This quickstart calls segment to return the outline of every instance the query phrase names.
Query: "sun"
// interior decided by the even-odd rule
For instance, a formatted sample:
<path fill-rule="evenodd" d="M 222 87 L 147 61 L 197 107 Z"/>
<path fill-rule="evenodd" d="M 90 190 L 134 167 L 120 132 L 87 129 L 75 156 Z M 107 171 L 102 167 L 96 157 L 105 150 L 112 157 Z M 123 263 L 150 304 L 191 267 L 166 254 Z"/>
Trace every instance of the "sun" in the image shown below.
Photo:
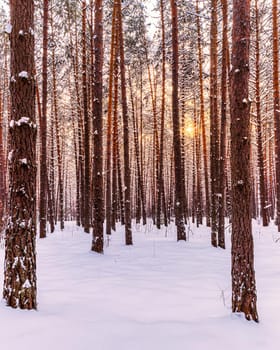
<path fill-rule="evenodd" d="M 183 134 L 188 137 L 194 137 L 195 132 L 194 129 L 194 125 L 193 127 L 192 123 L 189 123 L 186 125 L 185 126 L 182 131 L 183 131 Z"/>

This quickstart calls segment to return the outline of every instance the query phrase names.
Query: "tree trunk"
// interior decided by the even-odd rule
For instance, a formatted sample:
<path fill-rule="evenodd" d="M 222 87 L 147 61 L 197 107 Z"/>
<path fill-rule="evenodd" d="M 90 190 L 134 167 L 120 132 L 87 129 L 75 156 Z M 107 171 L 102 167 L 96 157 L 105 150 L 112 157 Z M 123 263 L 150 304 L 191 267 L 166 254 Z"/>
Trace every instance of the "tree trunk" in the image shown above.
<path fill-rule="evenodd" d="M 0 92 L 0 234 L 2 233 L 4 221 L 4 216 L 6 204 L 6 170 L 5 153 L 4 149 L 3 130 L 3 107 L 4 93 Z M 3 89 L 4 91 L 4 86 Z"/>
<path fill-rule="evenodd" d="M 48 93 L 47 89 L 48 81 L 47 83 L 48 75 L 47 68 L 48 48 L 48 0 L 44 0 L 43 5 L 44 5 L 43 14 L 43 46 L 42 69 L 42 115 L 40 119 L 40 172 L 40 203 L 39 208 L 40 230 L 40 238 L 46 238 L 47 209 L 47 185 L 48 181 L 47 164 L 47 93 Z"/>
<path fill-rule="evenodd" d="M 103 223 L 104 219 L 103 200 L 103 132 L 103 57 L 103 0 L 95 0 L 94 42 L 95 54 L 94 79 L 94 84 L 93 115 L 93 134 L 94 152 L 93 175 L 93 200 L 94 210 L 92 250 L 98 253 L 103 253 L 104 238 L 103 237 Z"/>
<path fill-rule="evenodd" d="M 203 158 L 204 168 L 205 195 L 205 206 L 206 222 L 207 226 L 211 226 L 210 213 L 210 201 L 209 188 L 208 167 L 208 163 L 207 158 L 208 160 L 207 143 L 206 133 L 205 120 L 204 95 L 203 82 L 203 73 L 202 66 L 203 62 L 202 57 L 201 30 L 200 25 L 200 21 L 198 5 L 198 0 L 197 0 L 196 4 L 197 22 L 198 47 L 199 74 L 200 101 L 200 116 L 202 135 Z"/>
<path fill-rule="evenodd" d="M 232 53 L 231 90 L 231 150 L 232 194 L 232 312 L 244 312 L 246 319 L 258 321 L 258 317 L 256 303 L 257 298 L 254 265 L 254 255 L 250 203 L 251 203 L 250 164 L 250 103 L 248 95 L 249 85 L 249 58 L 250 36 L 250 0 L 233 0 Z"/>
<path fill-rule="evenodd" d="M 166 55 L 165 32 L 164 8 L 163 0 L 160 0 L 161 27 L 161 32 L 162 36 L 161 40 L 162 44 L 162 90 L 161 113 L 161 122 L 160 139 L 159 162 L 159 179 L 160 183 L 158 203 L 158 207 L 157 211 L 160 212 L 162 206 L 164 218 L 164 224 L 167 228 L 168 223 L 167 222 L 167 212 L 165 196 L 164 178 L 163 174 L 164 168 L 164 140 L 165 132 L 164 134 L 165 126 L 165 119 L 166 87 Z"/>
<path fill-rule="evenodd" d="M 260 95 L 260 47 L 259 39 L 260 41 L 259 34 L 259 15 L 258 4 L 257 0 L 255 0 L 255 12 L 256 48 L 255 47 L 256 53 L 255 59 L 256 71 L 256 102 L 257 136 L 257 151 L 258 155 L 259 177 L 260 200 L 261 210 L 261 215 L 263 223 L 263 226 L 268 226 L 269 222 L 268 213 L 267 200 L 265 179 L 265 175 L 264 160 L 262 138 L 261 106 Z"/>
<path fill-rule="evenodd" d="M 219 211 L 218 220 L 218 246 L 225 249 L 225 162 L 226 152 L 227 110 L 227 74 L 228 64 L 227 60 L 228 54 L 228 40 L 227 36 L 228 24 L 228 11 L 227 0 L 222 0 L 223 25 L 222 48 L 222 65 L 221 88 L 221 117 L 220 140 L 220 146 L 219 169 L 219 184 L 218 207 Z"/>
<path fill-rule="evenodd" d="M 49 168 L 49 180 L 48 184 L 49 188 L 48 193 L 48 200 L 49 214 L 50 228 L 50 232 L 53 233 L 55 229 L 55 185 L 54 154 L 54 118 L 53 105 L 52 103 L 51 110 L 51 115 L 50 136 L 50 147 Z"/>
<path fill-rule="evenodd" d="M 131 77 L 129 71 L 129 78 L 130 94 L 132 110 L 133 128 L 134 137 L 135 153 L 136 158 L 137 176 L 137 183 L 139 190 L 139 203 L 137 206 L 138 210 L 137 211 L 138 213 L 136 219 L 139 223 L 140 222 L 141 212 L 141 203 L 142 205 L 142 209 L 143 225 L 147 224 L 146 223 L 146 213 L 145 206 L 144 191 L 142 177 L 140 162 L 140 157 L 139 142 L 138 131 L 137 122 L 136 118 L 137 118 L 134 108 L 134 104 L 132 86 Z"/>
<path fill-rule="evenodd" d="M 217 247 L 218 243 L 218 172 L 219 166 L 218 161 L 219 153 L 218 149 L 219 145 L 218 134 L 218 112 L 217 99 L 218 95 L 217 76 L 217 0 L 211 0 L 211 29 L 210 64 L 210 160 L 211 168 L 210 166 L 211 178 L 211 240 L 212 246 Z"/>
<path fill-rule="evenodd" d="M 106 165 L 106 234 L 109 235 L 111 234 L 112 224 L 112 172 L 111 168 L 112 152 L 112 120 L 113 98 L 113 94 L 114 72 L 114 65 L 117 45 L 116 40 L 116 13 L 117 7 L 114 1 L 113 8 L 112 20 L 111 37 L 111 46 L 110 59 L 109 76 L 108 107 L 107 126 Z"/>
<path fill-rule="evenodd" d="M 62 165 L 62 156 L 61 152 L 60 133 L 60 125 L 58 117 L 57 95 L 56 74 L 54 50 L 53 51 L 52 58 L 53 88 L 53 97 L 54 121 L 56 140 L 57 159 L 58 171 L 58 195 L 59 193 L 58 204 L 59 208 L 58 212 L 59 214 L 60 228 L 62 231 L 64 228 L 64 193 L 63 188 Z"/>
<path fill-rule="evenodd" d="M 178 88 L 178 69 L 179 65 L 178 54 L 178 17 L 177 2 L 174 0 L 170 0 L 171 7 L 172 25 L 172 109 L 173 131 L 173 138 L 174 160 L 175 182 L 175 214 L 177 230 L 177 240 L 186 240 L 186 235 L 184 221 L 184 202 L 182 178 L 181 142 L 179 114 Z"/>
<path fill-rule="evenodd" d="M 278 4 L 277 0 L 273 0 L 272 4 L 273 6 L 273 16 L 272 14 L 273 22 L 273 86 L 274 108 L 274 127 L 275 149 L 275 158 L 276 180 L 276 220 L 278 228 L 278 232 L 280 232 L 280 111 L 279 88 L 279 48 L 278 25 Z"/>
<path fill-rule="evenodd" d="M 90 232 L 90 205 L 91 201 L 90 170 L 90 123 L 88 109 L 88 105 L 87 68 L 87 58 L 86 25 L 86 14 L 87 6 L 86 1 L 82 1 L 82 94 L 83 98 L 84 134 L 84 219 L 83 223 L 85 232 L 88 233 Z"/>
<path fill-rule="evenodd" d="M 9 140 L 9 200 L 8 213 L 9 217 L 6 230 L 5 251 L 5 264 L 3 296 L 9 307 L 27 309 L 36 309 L 37 305 L 36 296 L 36 254 L 35 250 L 36 226 L 36 136 L 37 128 L 35 122 L 35 81 L 34 74 L 35 70 L 34 59 L 34 4 L 32 0 L 12 0 L 10 4 L 10 11 L 12 30 L 10 37 L 11 41 L 11 82 L 10 86 L 11 100 L 11 117 L 9 131 L 10 135 Z"/>
<path fill-rule="evenodd" d="M 55 59 L 55 47 L 52 50 L 52 71 L 53 85 L 52 89 L 53 95 L 53 104 L 54 122 L 56 138 L 57 159 L 58 171 L 58 190 L 59 198 L 58 202 L 59 208 L 59 213 L 60 229 L 63 230 L 64 228 L 64 194 L 63 187 L 62 164 L 62 157 L 60 137 L 60 126 L 58 114 L 57 88 L 56 66 Z M 51 11 L 51 22 L 52 38 L 54 37 L 53 26 L 53 16 Z"/>
<path fill-rule="evenodd" d="M 122 18 L 121 1 L 117 0 L 118 5 L 119 35 L 120 61 L 121 87 L 122 103 L 123 125 L 123 130 L 124 158 L 124 174 L 125 196 L 125 237 L 126 245 L 132 245 L 133 243 L 132 239 L 131 218 L 131 213 L 130 184 L 131 180 L 130 169 L 130 164 L 129 157 L 130 159 L 129 148 L 129 122 L 127 102 L 126 83 L 125 71 L 124 52 L 123 28 L 122 23 Z"/>
<path fill-rule="evenodd" d="M 196 201 L 195 199 L 196 207 L 196 213 L 197 227 L 201 224 L 202 226 L 202 204 L 201 177 L 201 173 L 200 146 L 200 131 L 199 124 L 197 116 L 196 107 L 196 102 L 194 98 L 194 141 L 195 141 L 193 145 L 195 153 L 196 163 Z"/>

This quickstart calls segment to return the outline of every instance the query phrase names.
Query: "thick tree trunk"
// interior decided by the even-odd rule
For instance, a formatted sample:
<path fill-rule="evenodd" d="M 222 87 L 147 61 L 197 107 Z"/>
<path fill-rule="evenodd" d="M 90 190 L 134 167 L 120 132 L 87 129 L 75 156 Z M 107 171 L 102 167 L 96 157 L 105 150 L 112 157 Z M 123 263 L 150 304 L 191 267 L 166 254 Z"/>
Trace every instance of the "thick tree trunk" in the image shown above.
<path fill-rule="evenodd" d="M 233 0 L 232 53 L 231 90 L 231 148 L 232 194 L 232 312 L 244 312 L 246 319 L 258 321 L 258 317 L 256 305 L 256 287 L 254 265 L 254 254 L 250 205 L 251 201 L 250 146 L 250 103 L 248 94 L 249 86 L 249 58 L 250 36 L 250 0 Z"/>
<path fill-rule="evenodd" d="M 37 128 L 35 122 L 35 82 L 34 73 L 35 69 L 34 62 L 34 5 L 33 0 L 12 0 L 10 4 L 10 10 L 12 31 L 10 36 L 11 42 L 11 82 L 10 86 L 11 98 L 11 117 L 9 131 L 10 135 L 9 140 L 9 198 L 8 213 L 9 217 L 6 230 L 5 251 L 5 267 L 3 296 L 9 307 L 27 309 L 36 309 L 37 305 L 36 296 L 36 256 L 35 249 L 36 227 L 36 136 Z"/>

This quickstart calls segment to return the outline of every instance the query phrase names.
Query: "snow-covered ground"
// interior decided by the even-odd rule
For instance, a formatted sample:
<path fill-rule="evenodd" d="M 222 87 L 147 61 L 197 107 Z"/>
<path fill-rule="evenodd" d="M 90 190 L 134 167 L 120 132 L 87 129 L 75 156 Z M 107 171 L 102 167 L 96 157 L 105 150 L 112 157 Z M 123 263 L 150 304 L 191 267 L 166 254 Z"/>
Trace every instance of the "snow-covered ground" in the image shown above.
<path fill-rule="evenodd" d="M 14 310 L 6 307 L 4 301 L 0 306 L 0 349 L 12 350 L 19 349 L 38 350 L 178 350 L 247 349 L 278 350 L 280 341 L 280 243 L 275 227 L 263 228 L 254 223 L 256 269 L 260 323 L 248 322 L 240 315 L 232 315 L 230 307 L 231 295 L 229 233 L 227 233 L 227 251 L 210 247 L 209 229 L 193 227 L 189 237 L 189 242 L 177 242 L 173 229 L 158 231 L 150 225 L 145 229 L 134 227 L 134 244 L 131 248 L 124 245 L 124 230 L 119 227 L 118 232 L 113 234 L 105 249 L 105 255 L 98 255 L 90 251 L 91 236 L 82 232 L 72 223 L 68 223 L 64 232 L 57 232 L 43 240 L 38 240 L 37 248 L 38 276 L 38 311 L 28 311 Z M 0 247 L 0 275 L 3 276 L 4 248 Z"/>

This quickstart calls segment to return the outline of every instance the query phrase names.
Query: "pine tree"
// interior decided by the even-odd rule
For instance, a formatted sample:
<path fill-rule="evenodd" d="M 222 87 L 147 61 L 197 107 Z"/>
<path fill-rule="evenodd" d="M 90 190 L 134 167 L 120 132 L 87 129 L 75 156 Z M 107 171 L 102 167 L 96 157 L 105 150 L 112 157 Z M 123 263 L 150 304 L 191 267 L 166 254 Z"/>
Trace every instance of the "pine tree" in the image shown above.
<path fill-rule="evenodd" d="M 222 63 L 221 86 L 221 115 L 220 138 L 219 168 L 219 193 L 218 200 L 219 204 L 218 227 L 218 246 L 224 249 L 225 247 L 225 165 L 226 149 L 227 115 L 227 103 L 228 67 L 228 39 L 227 35 L 228 27 L 228 7 L 227 0 L 222 0 L 223 29 L 222 34 Z"/>
<path fill-rule="evenodd" d="M 103 117 L 103 0 L 95 0 L 95 14 L 94 39 L 95 55 L 94 78 L 94 84 L 93 111 L 93 143 L 94 147 L 93 178 L 93 225 L 93 233 L 92 250 L 98 253 L 103 253 L 103 223 L 104 219 L 103 204 L 103 175 L 102 177 L 103 169 Z"/>
<path fill-rule="evenodd" d="M 48 181 L 47 170 L 47 111 L 48 79 L 47 65 L 48 53 L 48 9 L 49 5 L 48 0 L 44 0 L 43 5 L 44 5 L 43 14 L 44 12 L 43 21 L 43 47 L 42 70 L 42 115 L 40 119 L 40 147 L 41 145 L 40 152 L 40 203 L 39 207 L 40 213 L 40 238 L 46 238 L 47 208 L 47 185 Z"/>
<path fill-rule="evenodd" d="M 131 186 L 130 156 L 129 147 L 129 121 L 127 101 L 126 82 L 126 75 L 125 64 L 124 49 L 123 28 L 122 13 L 121 0 L 116 0 L 117 4 L 118 12 L 118 23 L 119 27 L 118 29 L 119 39 L 120 61 L 121 92 L 122 102 L 123 127 L 124 161 L 124 184 L 125 188 L 124 195 L 125 204 L 124 202 L 125 222 L 125 237 L 126 245 L 133 245 L 131 222 L 131 200 L 130 196 Z"/>
<path fill-rule="evenodd" d="M 179 111 L 178 107 L 179 103 L 178 98 L 178 70 L 179 66 L 178 53 L 178 14 L 177 5 L 176 1 L 172 0 L 170 2 L 171 6 L 172 26 L 172 109 L 173 131 L 174 164 L 175 176 L 175 212 L 177 231 L 177 240 L 186 240 L 186 235 L 184 223 L 184 214 L 183 216 L 184 206 L 183 188 L 182 179 L 182 171 L 181 148 L 180 123 L 179 118 Z"/>
<path fill-rule="evenodd" d="M 232 312 L 244 312 L 246 319 L 258 322 L 258 317 L 256 305 L 256 287 L 254 265 L 254 257 L 251 216 L 250 151 L 250 114 L 249 87 L 249 64 L 250 30 L 250 0 L 233 0 L 232 52 L 231 89 L 231 158 L 232 180 Z"/>
<path fill-rule="evenodd" d="M 218 159 L 219 153 L 218 148 L 219 144 L 218 135 L 218 104 L 217 106 L 218 96 L 217 71 L 218 67 L 217 47 L 218 43 L 217 34 L 217 0 L 211 0 L 211 33 L 210 56 L 210 160 L 211 168 L 210 166 L 211 180 L 211 242 L 214 247 L 217 247 L 218 243 L 218 164 Z"/>
<path fill-rule="evenodd" d="M 82 64 L 82 88 L 83 102 L 84 140 L 84 223 L 84 231 L 89 234 L 90 230 L 90 201 L 91 195 L 90 186 L 90 122 L 88 108 L 88 88 L 87 84 L 88 80 L 87 67 L 87 54 L 86 31 L 86 14 L 87 6 L 86 1 L 82 1 Z"/>
<path fill-rule="evenodd" d="M 279 85 L 279 48 L 278 25 L 278 4 L 277 0 L 273 0 L 272 4 L 272 8 L 273 32 L 273 96 L 274 118 L 274 126 L 275 148 L 275 159 L 276 181 L 276 219 L 278 227 L 278 232 L 280 232 L 280 165 L 280 108 Z"/>
<path fill-rule="evenodd" d="M 36 226 L 36 136 L 37 128 L 35 122 L 35 110 L 34 45 L 34 5 L 33 0 L 15 0 L 10 2 L 11 30 L 10 38 L 11 42 L 11 83 L 10 87 L 11 99 L 11 118 L 9 128 L 9 188 L 8 219 L 5 244 L 5 268 L 3 296 L 9 307 L 26 309 L 36 309 L 37 304 L 36 297 L 36 257 L 35 248 Z"/>
<path fill-rule="evenodd" d="M 265 168 L 263 151 L 262 136 L 263 134 L 261 117 L 261 107 L 260 71 L 260 40 L 259 19 L 259 15 L 258 2 L 259 1 L 255 0 L 255 19 L 256 41 L 255 55 L 256 77 L 255 85 L 256 91 L 256 119 L 257 125 L 257 151 L 258 155 L 259 177 L 260 203 L 261 216 L 262 218 L 263 226 L 268 226 L 269 223 L 268 212 L 266 195 L 265 172 Z"/>

